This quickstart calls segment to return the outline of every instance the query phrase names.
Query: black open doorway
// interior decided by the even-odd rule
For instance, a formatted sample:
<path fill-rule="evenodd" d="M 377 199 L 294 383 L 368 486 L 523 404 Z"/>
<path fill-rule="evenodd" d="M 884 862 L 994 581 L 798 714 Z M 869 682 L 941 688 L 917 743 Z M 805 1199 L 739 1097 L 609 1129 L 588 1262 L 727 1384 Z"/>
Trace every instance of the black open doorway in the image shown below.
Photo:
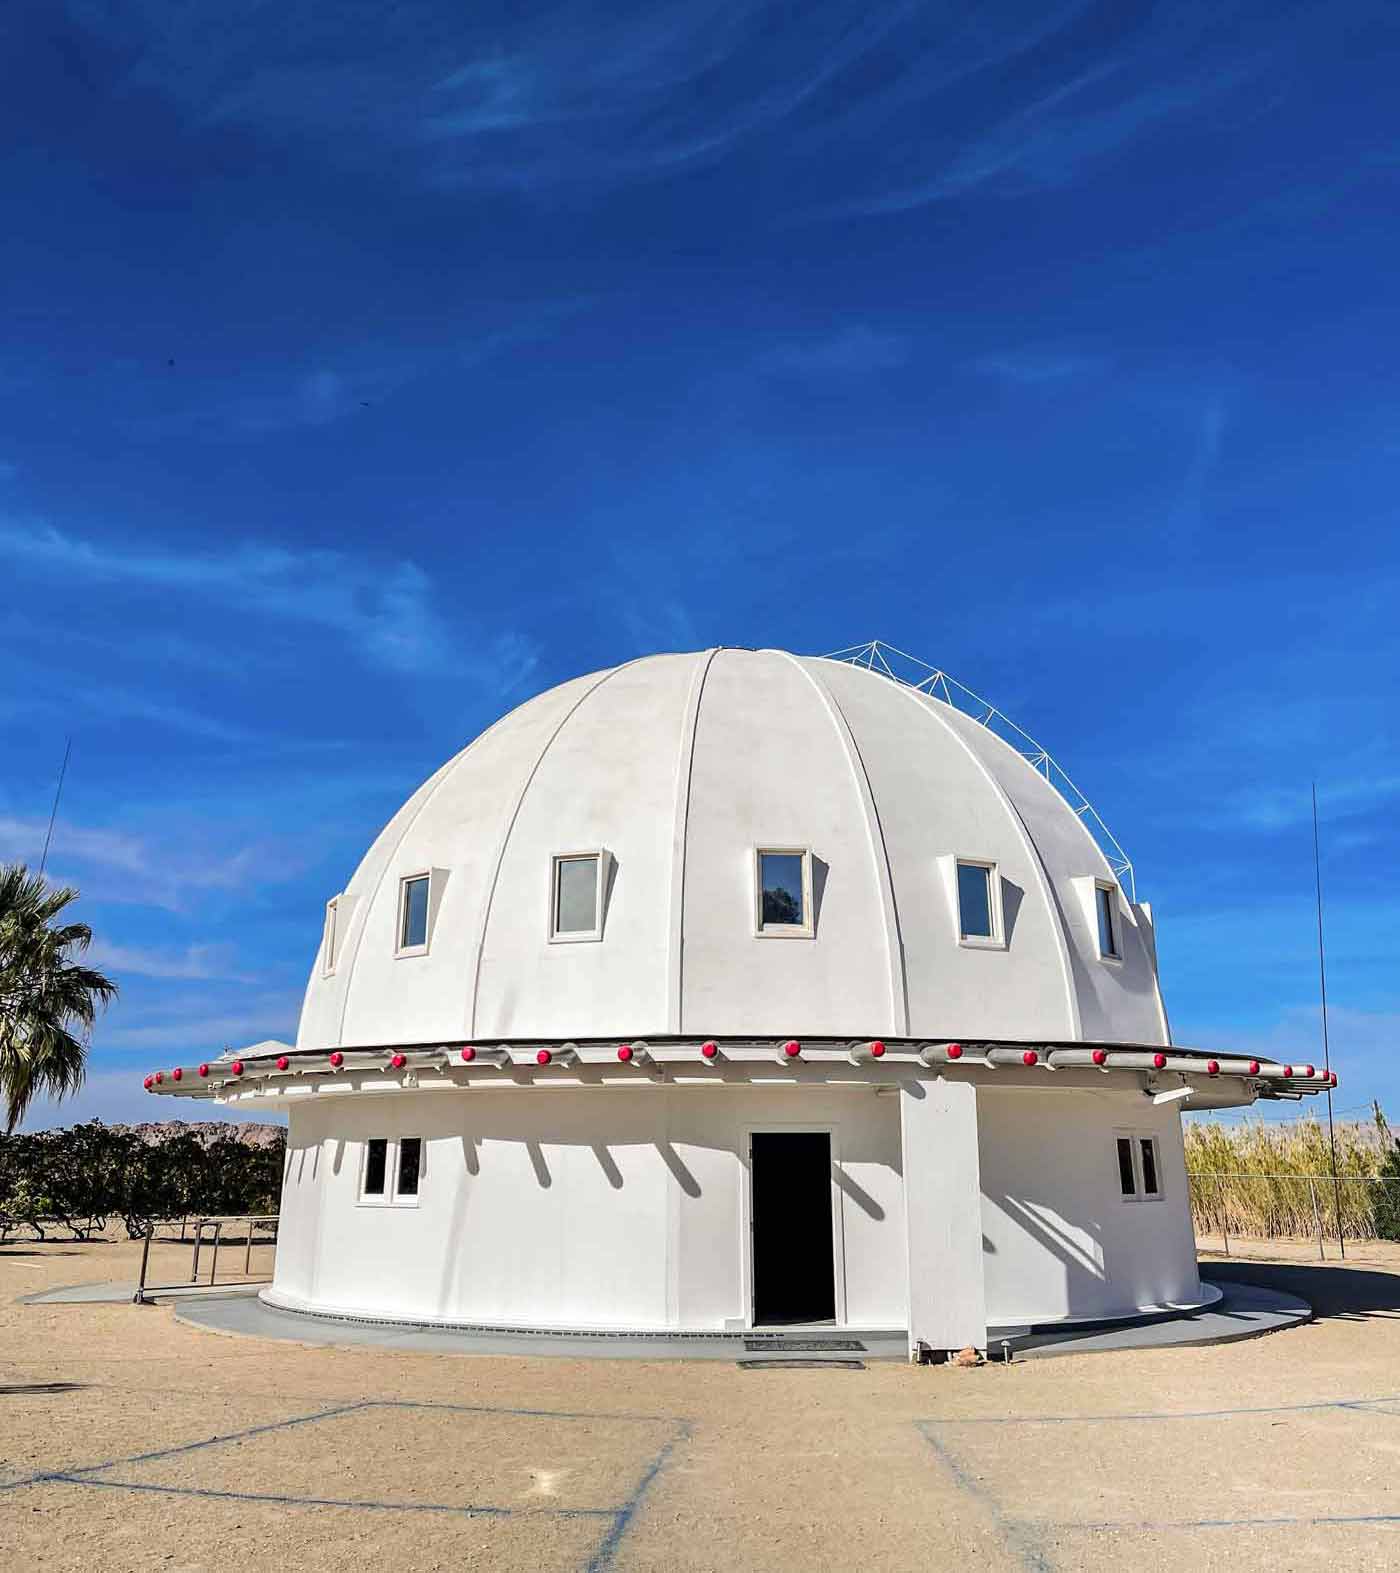
<path fill-rule="evenodd" d="M 831 1142 L 827 1132 L 754 1132 L 750 1147 L 754 1300 L 753 1323 L 808 1323 L 835 1319 L 831 1181 Z"/>

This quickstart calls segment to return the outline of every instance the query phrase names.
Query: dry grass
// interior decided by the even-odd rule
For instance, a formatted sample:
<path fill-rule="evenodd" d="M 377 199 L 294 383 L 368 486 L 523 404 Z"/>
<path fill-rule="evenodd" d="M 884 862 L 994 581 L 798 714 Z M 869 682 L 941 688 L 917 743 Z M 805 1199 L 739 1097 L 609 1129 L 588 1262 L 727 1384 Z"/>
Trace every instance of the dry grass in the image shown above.
<path fill-rule="evenodd" d="M 1320 1221 L 1324 1233 L 1336 1235 L 1339 1204 L 1343 1234 L 1353 1239 L 1400 1238 L 1400 1149 L 1379 1111 L 1373 1122 L 1336 1125 L 1336 1186 L 1332 1181 L 1332 1157 L 1326 1126 L 1313 1116 L 1284 1125 L 1252 1120 L 1236 1125 L 1194 1121 L 1185 1127 L 1186 1163 L 1191 1176 L 1193 1212 L 1197 1233 L 1250 1235 L 1266 1238 L 1307 1236 L 1316 1232 Z"/>

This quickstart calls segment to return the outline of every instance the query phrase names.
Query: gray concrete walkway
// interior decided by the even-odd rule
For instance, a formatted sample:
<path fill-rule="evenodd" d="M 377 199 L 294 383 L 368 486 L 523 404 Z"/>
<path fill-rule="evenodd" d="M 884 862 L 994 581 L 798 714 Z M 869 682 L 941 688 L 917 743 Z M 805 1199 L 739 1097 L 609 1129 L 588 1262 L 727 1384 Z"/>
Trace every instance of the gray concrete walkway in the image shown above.
<path fill-rule="evenodd" d="M 316 1316 L 267 1306 L 251 1292 L 212 1300 L 179 1300 L 176 1313 L 181 1321 L 210 1331 L 303 1343 L 486 1356 L 508 1355 L 659 1360 L 712 1360 L 761 1364 L 802 1362 L 839 1365 L 907 1357 L 903 1332 L 829 1329 L 674 1337 L 642 1334 L 530 1333 L 497 1330 L 386 1324 Z M 1124 1325 L 1020 1334 L 1006 1340 L 1013 1359 L 1040 1358 L 1065 1354 L 1224 1343 L 1274 1332 L 1310 1320 L 1312 1309 L 1299 1297 L 1259 1287 L 1217 1280 L 1224 1294 L 1218 1303 L 1200 1312 Z M 1002 1354 L 999 1338 L 989 1351 L 994 1360 Z"/>

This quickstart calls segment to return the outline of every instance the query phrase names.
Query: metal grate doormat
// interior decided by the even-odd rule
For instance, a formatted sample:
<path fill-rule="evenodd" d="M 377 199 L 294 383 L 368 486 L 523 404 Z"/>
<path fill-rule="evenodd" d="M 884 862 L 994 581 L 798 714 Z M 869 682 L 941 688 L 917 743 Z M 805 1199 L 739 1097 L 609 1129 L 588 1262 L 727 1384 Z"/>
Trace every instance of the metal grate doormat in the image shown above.
<path fill-rule="evenodd" d="M 858 1359 L 839 1358 L 835 1359 L 822 1359 L 770 1357 L 761 1359 L 740 1359 L 736 1363 L 739 1368 L 749 1370 L 781 1369 L 840 1370 L 866 1370 L 865 1363 Z"/>
<path fill-rule="evenodd" d="M 785 1353 L 828 1352 L 868 1352 L 865 1345 L 857 1339 L 845 1338 L 810 1339 L 745 1337 L 744 1346 L 748 1352 L 781 1354 Z"/>

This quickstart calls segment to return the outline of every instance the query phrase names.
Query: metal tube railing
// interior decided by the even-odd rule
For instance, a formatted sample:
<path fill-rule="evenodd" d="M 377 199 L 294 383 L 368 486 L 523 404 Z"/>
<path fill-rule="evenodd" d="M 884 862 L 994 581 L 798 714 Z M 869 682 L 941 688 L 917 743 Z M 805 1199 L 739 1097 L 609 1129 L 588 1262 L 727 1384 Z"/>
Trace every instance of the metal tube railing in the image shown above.
<path fill-rule="evenodd" d="M 161 1223 L 176 1220 L 154 1220 L 147 1225 L 144 1235 L 138 1283 L 133 1297 L 136 1304 L 149 1303 L 151 1295 L 191 1289 L 199 1284 L 201 1254 L 207 1240 L 210 1247 L 208 1277 L 203 1287 L 216 1286 L 219 1254 L 225 1228 L 243 1224 L 245 1233 L 245 1258 L 242 1278 L 234 1282 L 258 1283 L 270 1281 L 270 1276 L 255 1279 L 251 1275 L 251 1255 L 254 1243 L 265 1243 L 276 1247 L 279 1218 L 276 1214 L 260 1215 L 236 1215 L 218 1218 L 180 1219 L 180 1243 L 185 1243 L 186 1227 L 193 1226 L 191 1265 L 188 1280 L 179 1283 L 149 1284 L 151 1244 Z M 260 1229 L 269 1235 L 265 1242 L 256 1242 L 254 1236 Z"/>

